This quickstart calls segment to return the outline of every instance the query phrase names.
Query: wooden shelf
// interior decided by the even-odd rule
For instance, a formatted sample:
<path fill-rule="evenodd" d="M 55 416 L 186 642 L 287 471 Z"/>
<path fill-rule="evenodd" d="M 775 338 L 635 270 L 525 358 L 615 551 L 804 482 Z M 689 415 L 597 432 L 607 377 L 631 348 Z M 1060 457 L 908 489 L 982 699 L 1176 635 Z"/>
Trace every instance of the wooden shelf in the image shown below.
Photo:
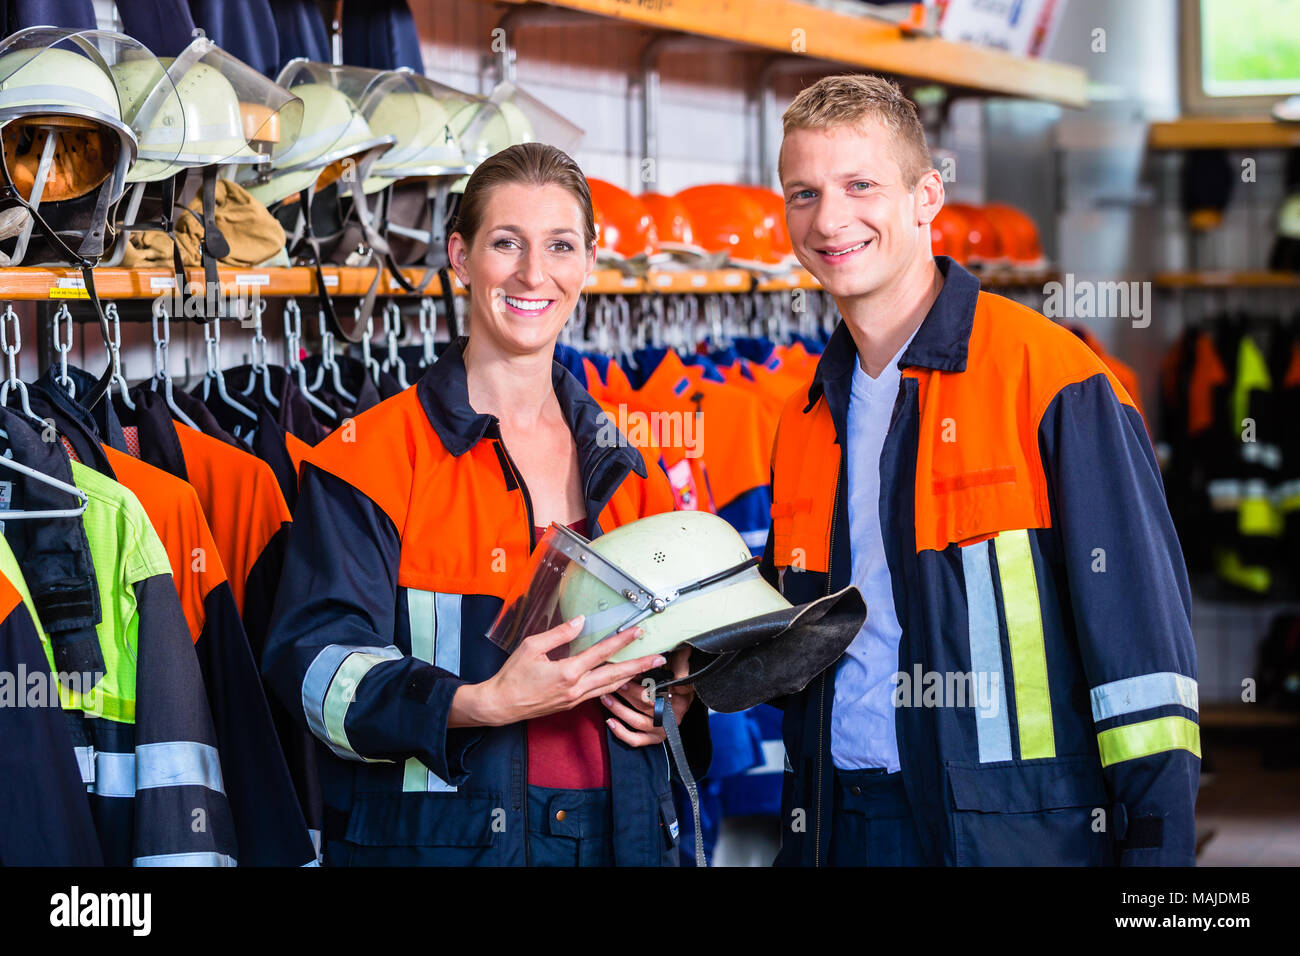
<path fill-rule="evenodd" d="M 903 25 L 842 13 L 793 0 L 542 0 L 546 4 L 666 31 L 677 31 L 788 54 L 799 39 L 803 48 L 798 52 L 808 57 L 975 91 L 1082 107 L 1087 105 L 1087 74 L 1082 68 L 1010 55 L 996 50 L 908 33 Z"/>
<path fill-rule="evenodd" d="M 1286 272 L 1256 271 L 1195 271 L 1191 272 L 1163 272 L 1155 274 L 1152 281 L 1155 287 L 1165 289 L 1221 289 L 1244 288 L 1291 288 L 1300 287 L 1300 275 Z"/>
<path fill-rule="evenodd" d="M 1148 140 L 1149 149 L 1160 150 L 1271 148 L 1282 149 L 1300 146 L 1300 124 L 1283 124 L 1266 117 L 1186 117 L 1171 121 L 1150 124 Z"/>

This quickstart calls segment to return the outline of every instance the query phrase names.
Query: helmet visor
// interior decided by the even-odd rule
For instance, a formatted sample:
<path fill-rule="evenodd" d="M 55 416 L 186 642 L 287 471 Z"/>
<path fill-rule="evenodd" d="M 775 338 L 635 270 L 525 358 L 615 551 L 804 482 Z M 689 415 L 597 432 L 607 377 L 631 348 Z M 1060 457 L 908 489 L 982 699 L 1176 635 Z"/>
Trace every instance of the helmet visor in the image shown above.
<path fill-rule="evenodd" d="M 685 625 L 681 614 L 682 606 L 711 595 L 715 604 L 718 590 L 735 588 L 753 578 L 759 580 L 754 558 L 723 568 L 701 579 L 686 580 L 656 591 L 601 554 L 586 538 L 558 524 L 552 524 L 542 537 L 523 572 L 515 580 L 487 637 L 508 653 L 513 651 L 524 638 L 551 629 L 578 615 L 585 617 L 581 633 L 555 656 L 574 655 L 626 629 L 661 615 L 677 619 L 671 630 L 676 634 L 668 643 L 675 646 L 698 632 Z M 712 625 L 704 607 L 686 612 L 705 631 Z M 663 561 L 664 554 L 649 555 L 651 561 Z M 734 616 L 735 608 L 726 608 L 726 613 Z M 734 593 L 746 595 L 744 588 Z"/>
<path fill-rule="evenodd" d="M 451 118 L 472 102 L 474 98 L 406 69 L 382 72 L 367 89 L 358 105 L 375 134 L 392 134 L 398 138 L 394 147 L 379 158 L 373 168 L 373 175 L 393 179 L 417 176 L 462 175 L 471 169 L 451 124 Z"/>
<path fill-rule="evenodd" d="M 509 654 L 524 638 L 550 629 L 579 614 L 585 615 L 582 633 L 555 657 L 576 653 L 630 626 L 648 613 L 655 596 L 634 579 L 595 552 L 586 538 L 563 526 L 551 524 L 537 544 L 525 569 L 517 576 L 487 637 Z"/>
<path fill-rule="evenodd" d="M 3 129 L 4 179 L 31 205 L 81 199 L 101 187 L 109 190 L 110 202 L 119 198 L 125 186 L 126 173 L 136 158 L 136 138 L 124 119 L 126 105 L 112 75 L 115 65 L 136 58 L 152 59 L 152 55 L 136 40 L 108 31 L 74 31 L 50 27 L 35 27 L 16 32 L 0 42 L 0 125 Z"/>

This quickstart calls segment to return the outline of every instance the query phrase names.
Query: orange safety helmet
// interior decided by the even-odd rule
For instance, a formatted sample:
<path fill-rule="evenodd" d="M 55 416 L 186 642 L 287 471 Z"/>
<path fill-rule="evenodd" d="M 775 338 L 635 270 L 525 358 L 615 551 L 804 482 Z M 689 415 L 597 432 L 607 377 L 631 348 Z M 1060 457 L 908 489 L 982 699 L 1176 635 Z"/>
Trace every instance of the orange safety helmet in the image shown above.
<path fill-rule="evenodd" d="M 694 224 L 685 205 L 678 197 L 655 193 L 644 193 L 639 197 L 654 221 L 660 244 L 665 251 L 703 254 L 705 250 L 699 245 Z"/>
<path fill-rule="evenodd" d="M 950 205 L 944 205 L 931 223 L 932 251 L 934 255 L 947 255 L 960 265 L 966 266 L 970 256 L 970 225 L 965 215 Z"/>
<path fill-rule="evenodd" d="M 1001 249 L 997 230 L 993 223 L 980 207 L 961 203 L 952 203 L 944 207 L 961 213 L 966 220 L 969 230 L 969 240 L 970 246 L 969 261 L 972 266 L 983 267 L 999 265 L 1003 263 L 1003 253 Z"/>
<path fill-rule="evenodd" d="M 989 203 L 984 206 L 984 214 L 992 223 L 999 236 L 1002 254 L 1012 266 L 1020 268 L 1042 268 L 1045 264 L 1045 258 L 1042 251 L 1038 229 L 1032 218 L 1018 208 L 1002 203 Z"/>
<path fill-rule="evenodd" d="M 736 265 L 768 271 L 780 268 L 783 264 L 783 256 L 774 243 L 774 225 L 770 211 L 765 210 L 763 201 L 750 194 L 745 187 L 721 184 L 712 184 L 688 188 L 675 195 L 686 207 L 694 226 L 697 241 L 710 253 L 725 253 Z"/>
<path fill-rule="evenodd" d="M 627 260 L 641 255 L 648 258 L 659 253 L 659 241 L 654 220 L 642 200 L 621 188 L 603 180 L 588 178 L 594 213 L 598 208 L 596 219 L 599 233 L 597 241 L 597 249 Z"/>
<path fill-rule="evenodd" d="M 758 186 L 743 185 L 739 188 L 760 202 L 765 216 L 765 224 L 770 228 L 774 250 L 784 259 L 794 260 L 794 254 L 785 219 L 785 199 L 773 190 Z"/>

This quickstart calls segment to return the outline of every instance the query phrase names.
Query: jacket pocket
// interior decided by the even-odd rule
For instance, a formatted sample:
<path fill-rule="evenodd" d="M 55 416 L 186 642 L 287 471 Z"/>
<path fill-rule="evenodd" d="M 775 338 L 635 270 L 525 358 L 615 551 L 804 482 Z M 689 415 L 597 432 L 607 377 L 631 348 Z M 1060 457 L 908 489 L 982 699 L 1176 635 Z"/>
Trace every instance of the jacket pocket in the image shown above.
<path fill-rule="evenodd" d="M 1114 859 L 1111 836 L 1110 803 L 1096 756 L 1088 755 L 1000 765 L 948 764 L 947 773 L 950 792 L 953 860 L 958 866 L 1113 865 Z"/>
<path fill-rule="evenodd" d="M 344 842 L 359 848 L 386 848 L 376 852 L 357 851 L 352 854 L 358 863 L 394 864 L 471 865 L 489 862 L 491 853 L 498 844 L 503 827 L 493 825 L 500 818 L 504 823 L 505 801 L 497 795 L 487 793 L 432 792 L 428 793 L 358 793 L 348 821 Z"/>

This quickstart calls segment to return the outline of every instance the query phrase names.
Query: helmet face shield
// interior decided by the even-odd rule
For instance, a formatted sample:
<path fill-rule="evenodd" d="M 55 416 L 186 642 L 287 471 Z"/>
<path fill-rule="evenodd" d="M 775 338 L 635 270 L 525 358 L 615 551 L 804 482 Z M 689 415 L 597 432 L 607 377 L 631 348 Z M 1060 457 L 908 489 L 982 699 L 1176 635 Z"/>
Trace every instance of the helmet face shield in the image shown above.
<path fill-rule="evenodd" d="M 146 77 L 140 76 L 134 85 L 145 87 L 131 121 L 139 134 L 166 146 L 176 167 L 268 163 L 291 147 L 297 137 L 302 119 L 302 102 L 296 97 L 205 37 L 198 37 L 176 57 L 159 61 L 166 72 L 159 86 L 147 86 Z"/>
<path fill-rule="evenodd" d="M 452 130 L 458 138 L 468 160 L 474 166 L 509 146 L 530 142 L 539 142 L 554 146 L 571 155 L 582 142 L 584 131 L 538 100 L 509 82 L 501 82 L 488 98 L 455 113 L 451 121 Z M 465 185 L 463 181 L 456 183 L 456 191 L 462 191 Z"/>
<path fill-rule="evenodd" d="M 378 157 L 393 146 L 397 138 L 391 135 L 378 135 L 371 129 L 352 97 L 364 95 L 367 83 L 358 73 L 376 73 L 298 59 L 292 61 L 282 70 L 276 82 L 301 101 L 301 123 L 298 137 L 286 148 L 275 151 L 270 168 L 251 171 L 235 177 L 263 204 L 269 206 L 315 184 L 320 174 L 333 164 L 338 163 L 337 174 L 363 180 Z"/>
<path fill-rule="evenodd" d="M 652 598 L 647 590 L 593 550 L 589 541 L 570 529 L 552 523 L 539 541 L 524 572 L 518 577 L 487 637 L 509 654 L 525 637 L 548 630 L 581 613 L 587 614 L 582 633 L 559 656 L 575 653 L 625 628 L 640 617 Z M 574 610 L 580 603 L 585 610 Z"/>
<path fill-rule="evenodd" d="M 512 651 L 523 638 L 550 629 L 580 614 L 585 617 L 582 631 L 566 648 L 573 655 L 632 626 L 641 625 L 644 635 L 610 659 L 617 661 L 668 651 L 711 629 L 754 614 L 790 607 L 761 577 L 742 540 L 728 527 L 724 540 L 706 540 L 669 514 L 646 519 L 613 532 L 592 543 L 567 528 L 553 524 L 542 537 L 525 570 L 515 582 L 488 637 L 505 650 Z"/>

